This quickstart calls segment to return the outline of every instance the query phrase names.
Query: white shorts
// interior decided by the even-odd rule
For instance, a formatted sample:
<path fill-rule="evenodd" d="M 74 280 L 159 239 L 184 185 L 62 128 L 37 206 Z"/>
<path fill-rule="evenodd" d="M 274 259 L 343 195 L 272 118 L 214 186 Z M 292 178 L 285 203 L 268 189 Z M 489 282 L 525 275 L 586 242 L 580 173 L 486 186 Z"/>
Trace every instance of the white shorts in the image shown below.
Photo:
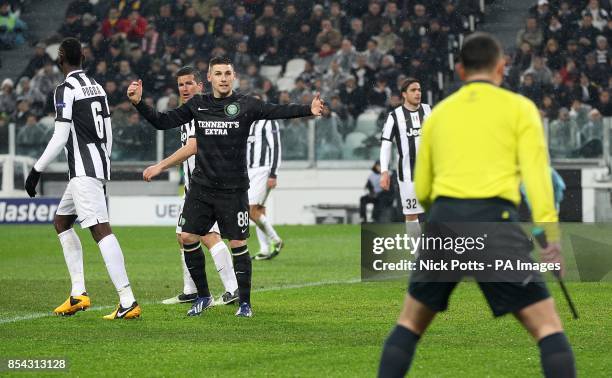
<path fill-rule="evenodd" d="M 182 226 L 181 222 L 182 218 L 182 215 L 183 214 L 179 215 L 179 219 L 177 220 L 176 233 L 178 234 L 182 233 Z M 209 231 L 209 233 L 216 233 L 220 235 L 220 230 L 217 222 L 215 222 Z M 183 205 L 184 207 L 185 196 L 184 194 L 183 197 Z"/>
<path fill-rule="evenodd" d="M 104 182 L 99 179 L 85 176 L 73 177 L 69 182 L 58 206 L 56 213 L 58 215 L 77 215 L 77 220 L 80 224 L 82 228 L 88 228 L 97 224 L 109 222 L 109 219 L 105 195 Z"/>
<path fill-rule="evenodd" d="M 414 183 L 410 181 L 405 181 L 403 182 L 398 180 L 399 187 L 402 204 L 403 214 L 406 215 L 413 215 L 417 214 L 424 213 L 424 210 L 418 201 L 415 192 Z"/>
<path fill-rule="evenodd" d="M 249 205 L 264 205 L 269 193 L 267 185 L 267 181 L 269 177 L 270 171 L 270 167 L 260 167 L 258 168 L 253 168 L 248 170 L 248 172 L 250 183 L 250 187 L 248 191 Z"/>

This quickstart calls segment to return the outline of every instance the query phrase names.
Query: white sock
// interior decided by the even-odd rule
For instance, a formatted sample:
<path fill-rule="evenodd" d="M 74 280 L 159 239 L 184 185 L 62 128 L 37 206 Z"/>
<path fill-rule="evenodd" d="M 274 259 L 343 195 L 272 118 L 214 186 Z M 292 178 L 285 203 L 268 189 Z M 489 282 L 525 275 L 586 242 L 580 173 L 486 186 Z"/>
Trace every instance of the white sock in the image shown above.
<path fill-rule="evenodd" d="M 256 231 L 259 242 L 260 247 L 259 251 L 265 253 L 269 253 L 270 251 L 270 247 L 268 237 L 266 233 L 257 226 Z"/>
<path fill-rule="evenodd" d="M 86 292 L 84 279 L 83 258 L 82 246 L 79 238 L 73 228 L 70 229 L 59 234 L 58 235 L 62 247 L 65 260 L 70 276 L 72 284 L 71 292 L 71 296 L 83 295 L 82 293 Z"/>
<path fill-rule="evenodd" d="M 183 249 L 181 249 L 180 252 L 182 271 L 183 269 L 183 280 L 184 284 L 183 293 L 186 294 L 192 294 L 197 293 L 197 289 L 193 280 L 190 274 L 185 262 L 184 253 Z"/>
<path fill-rule="evenodd" d="M 421 229 L 419 221 L 418 220 L 410 221 L 405 221 L 406 233 L 408 237 L 415 238 L 419 238 L 421 235 Z M 415 254 L 418 254 L 418 251 L 414 251 Z"/>
<path fill-rule="evenodd" d="M 266 216 L 262 214 L 259 219 L 256 223 L 259 225 L 263 226 L 263 228 L 268 237 L 275 242 L 279 242 L 281 240 L 269 221 L 267 220 Z"/>
<path fill-rule="evenodd" d="M 124 258 L 121 248 L 117 239 L 114 234 L 110 234 L 98 242 L 99 247 L 107 268 L 110 277 L 120 297 L 120 303 L 123 308 L 126 308 L 132 305 L 135 300 L 129 281 L 125 267 Z"/>
<path fill-rule="evenodd" d="M 210 253 L 213 258 L 215 265 L 224 286 L 226 292 L 234 293 L 238 288 L 238 286 L 230 253 L 225 243 L 221 241 L 210 248 Z"/>

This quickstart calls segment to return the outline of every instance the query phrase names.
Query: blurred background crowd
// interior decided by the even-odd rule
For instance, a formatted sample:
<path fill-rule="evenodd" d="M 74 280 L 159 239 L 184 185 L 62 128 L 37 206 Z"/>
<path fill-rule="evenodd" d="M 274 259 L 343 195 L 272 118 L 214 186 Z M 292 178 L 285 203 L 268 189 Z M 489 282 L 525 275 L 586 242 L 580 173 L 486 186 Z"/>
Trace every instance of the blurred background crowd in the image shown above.
<path fill-rule="evenodd" d="M 77 37 L 83 42 L 85 56 L 84 69 L 105 87 L 111 107 L 115 137 L 114 159 L 132 161 L 155 161 L 158 138 L 127 102 L 125 90 L 130 81 L 141 77 L 144 83 L 146 101 L 161 111 L 179 106 L 174 73 L 183 65 L 194 65 L 205 74 L 210 57 L 225 55 L 232 57 L 239 79 L 236 83 L 238 92 L 257 93 L 266 101 L 277 103 L 309 103 L 314 93 L 320 92 L 329 105 L 325 115 L 314 121 L 314 133 L 305 121 L 286 121 L 281 132 L 286 160 L 304 160 L 309 158 L 309 143 L 314 143 L 315 160 L 372 159 L 378 154 L 378 138 L 386 112 L 400 104 L 399 83 L 408 76 L 418 77 L 424 90 L 423 101 L 434 105 L 458 87 L 454 66 L 462 38 L 485 22 L 479 0 L 414 1 L 323 0 L 319 1 L 203 0 L 74 0 L 68 3 L 63 20 L 47 21 L 57 23 L 56 33 L 40 40 L 28 40 L 27 27 L 18 16 L 28 10 L 23 1 L 0 0 L 0 48 L 7 49 L 28 41 L 33 47 L 31 59 L 15 69 L 15 77 L 5 78 L 0 84 L 0 154 L 7 150 L 6 124 L 16 124 L 16 145 L 19 154 L 38 156 L 53 130 L 53 87 L 64 79 L 55 64 L 57 44 L 63 37 Z M 612 26 L 610 0 L 545 1 L 539 0 L 527 11 L 524 25 L 516 36 L 516 46 L 505 46 L 507 63 L 505 86 L 534 100 L 547 120 L 552 157 L 591 157 L 602 153 L 602 118 L 611 116 L 610 33 Z M 165 132 L 163 139 L 165 153 L 173 151 L 178 144 L 178 132 Z"/>

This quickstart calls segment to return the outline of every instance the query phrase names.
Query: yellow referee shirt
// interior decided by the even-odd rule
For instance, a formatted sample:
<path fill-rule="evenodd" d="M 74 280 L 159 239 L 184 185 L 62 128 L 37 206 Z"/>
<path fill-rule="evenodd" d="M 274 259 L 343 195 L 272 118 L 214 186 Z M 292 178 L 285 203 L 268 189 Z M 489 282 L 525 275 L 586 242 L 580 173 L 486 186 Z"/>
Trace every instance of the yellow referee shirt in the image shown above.
<path fill-rule="evenodd" d="M 462 199 L 470 199 L 500 197 L 518 205 L 520 201 L 519 184 L 523 180 L 532 208 L 534 222 L 558 222 L 555 206 L 546 141 L 539 113 L 534 103 L 527 98 L 483 81 L 467 82 L 462 88 L 436 106 L 424 124 L 416 161 L 414 181 L 418 200 L 427 209 L 437 197 L 444 196 Z"/>

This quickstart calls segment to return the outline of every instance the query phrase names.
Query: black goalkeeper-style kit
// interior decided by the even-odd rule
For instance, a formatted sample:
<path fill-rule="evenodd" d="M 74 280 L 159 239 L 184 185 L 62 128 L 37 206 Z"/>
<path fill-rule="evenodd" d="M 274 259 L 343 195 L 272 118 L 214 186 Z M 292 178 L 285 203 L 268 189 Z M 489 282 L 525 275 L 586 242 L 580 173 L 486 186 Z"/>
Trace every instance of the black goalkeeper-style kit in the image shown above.
<path fill-rule="evenodd" d="M 243 240 L 248 238 L 248 201 L 247 192 L 249 184 L 246 153 L 250 127 L 253 122 L 262 119 L 285 119 L 312 116 L 310 105 L 279 105 L 269 104 L 250 96 L 235 94 L 225 98 L 214 98 L 212 94 L 196 95 L 181 107 L 166 113 L 160 113 L 141 102 L 135 107 L 156 129 L 164 130 L 178 127 L 194 119 L 198 151 L 190 189 L 187 195 L 183 211 L 183 231 L 200 235 L 206 234 L 215 221 L 218 221 L 222 237 L 233 240 Z"/>

